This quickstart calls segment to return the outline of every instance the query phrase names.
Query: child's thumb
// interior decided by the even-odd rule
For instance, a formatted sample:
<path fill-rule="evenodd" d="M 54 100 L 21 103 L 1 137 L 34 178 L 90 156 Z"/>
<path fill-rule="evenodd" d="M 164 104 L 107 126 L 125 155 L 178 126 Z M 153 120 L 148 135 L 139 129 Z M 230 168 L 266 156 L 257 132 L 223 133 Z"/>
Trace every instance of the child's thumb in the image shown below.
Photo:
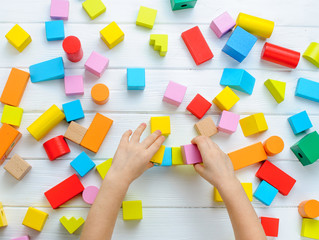
<path fill-rule="evenodd" d="M 202 176 L 204 172 L 204 168 L 202 164 L 194 164 L 195 171 L 198 173 Z"/>

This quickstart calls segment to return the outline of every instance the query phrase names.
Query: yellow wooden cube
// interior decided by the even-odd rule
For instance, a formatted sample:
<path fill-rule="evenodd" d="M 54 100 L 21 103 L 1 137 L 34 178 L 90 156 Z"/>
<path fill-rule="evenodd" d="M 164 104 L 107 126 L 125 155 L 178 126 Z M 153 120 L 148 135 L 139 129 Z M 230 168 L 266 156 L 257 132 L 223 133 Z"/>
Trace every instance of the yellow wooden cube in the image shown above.
<path fill-rule="evenodd" d="M 253 196 L 252 183 L 241 183 L 242 186 L 249 200 L 251 201 L 253 200 Z M 214 201 L 217 202 L 223 202 L 223 200 L 217 189 L 217 188 L 214 187 Z"/>
<path fill-rule="evenodd" d="M 21 123 L 23 113 L 23 109 L 22 108 L 6 105 L 5 104 L 3 111 L 3 113 L 1 119 L 1 123 L 6 123 L 13 126 L 19 127 Z"/>
<path fill-rule="evenodd" d="M 101 38 L 110 49 L 111 49 L 124 40 L 124 34 L 123 32 L 115 22 L 110 23 L 110 24 L 100 31 L 100 34 Z"/>
<path fill-rule="evenodd" d="M 111 158 L 102 163 L 96 166 L 96 169 L 100 175 L 102 179 L 104 179 L 112 164 L 112 160 L 114 159 Z"/>
<path fill-rule="evenodd" d="M 12 45 L 20 52 L 22 52 L 29 44 L 32 40 L 30 35 L 23 29 L 17 24 L 5 35 L 5 36 L 11 45 Z"/>
<path fill-rule="evenodd" d="M 172 147 L 172 165 L 184 165 L 181 149 L 180 147 Z"/>
<path fill-rule="evenodd" d="M 307 218 L 303 218 L 302 222 L 301 235 L 303 237 L 315 239 L 319 239 L 319 220 L 311 219 Z"/>
<path fill-rule="evenodd" d="M 263 113 L 256 113 L 258 114 L 254 114 L 240 120 L 239 122 L 241 126 L 244 136 L 248 136 L 265 131 L 268 129 L 267 123 Z"/>
<path fill-rule="evenodd" d="M 138 200 L 134 201 L 123 201 L 122 205 L 123 215 L 123 220 L 139 220 L 143 219 L 142 205 L 142 201 L 141 200 Z"/>
<path fill-rule="evenodd" d="M 241 99 L 227 86 L 213 99 L 213 103 L 221 110 L 229 110 Z"/>
<path fill-rule="evenodd" d="M 106 11 L 106 7 L 105 6 L 101 0 L 87 0 L 81 4 L 83 8 L 87 13 L 92 20 L 94 19 Z"/>
<path fill-rule="evenodd" d="M 157 165 L 160 165 L 162 163 L 164 155 L 165 150 L 165 146 L 162 145 L 159 150 L 155 154 L 151 160 L 151 162 L 152 162 Z"/>
<path fill-rule="evenodd" d="M 150 37 L 150 45 L 154 45 L 154 49 L 155 51 L 159 51 L 160 56 L 165 56 L 167 52 L 168 46 L 168 35 L 166 34 L 151 34 Z"/>
<path fill-rule="evenodd" d="M 150 8 L 142 6 L 141 6 L 139 10 L 138 16 L 136 21 L 136 25 L 137 25 L 152 29 L 154 25 L 157 13 L 157 10 Z"/>
<path fill-rule="evenodd" d="M 67 219 L 64 215 L 60 220 L 61 223 L 70 234 L 73 234 L 83 223 L 84 225 L 85 220 L 81 217 L 77 219 L 74 217 Z"/>
<path fill-rule="evenodd" d="M 49 215 L 47 213 L 40 210 L 36 209 L 32 207 L 29 207 L 22 224 L 28 227 L 38 231 L 42 231 L 43 228 Z"/>
<path fill-rule="evenodd" d="M 151 129 L 151 133 L 155 132 L 156 130 L 160 130 L 162 134 L 162 135 L 167 136 L 171 133 L 170 122 L 170 117 L 168 116 L 162 116 L 160 117 L 151 117 L 150 124 Z"/>
<path fill-rule="evenodd" d="M 4 214 L 4 210 L 1 201 L 0 203 L 0 227 L 4 227 L 8 225 L 5 213 Z"/>

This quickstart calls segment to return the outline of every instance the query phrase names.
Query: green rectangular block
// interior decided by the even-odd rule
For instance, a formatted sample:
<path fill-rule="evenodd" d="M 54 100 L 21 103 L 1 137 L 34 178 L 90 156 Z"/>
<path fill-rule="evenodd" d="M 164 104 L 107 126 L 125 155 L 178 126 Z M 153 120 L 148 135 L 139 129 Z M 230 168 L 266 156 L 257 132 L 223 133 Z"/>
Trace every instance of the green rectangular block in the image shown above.
<path fill-rule="evenodd" d="M 198 0 L 170 0 L 172 9 L 173 11 L 178 10 L 180 10 L 190 8 L 194 8 L 197 1 Z"/>

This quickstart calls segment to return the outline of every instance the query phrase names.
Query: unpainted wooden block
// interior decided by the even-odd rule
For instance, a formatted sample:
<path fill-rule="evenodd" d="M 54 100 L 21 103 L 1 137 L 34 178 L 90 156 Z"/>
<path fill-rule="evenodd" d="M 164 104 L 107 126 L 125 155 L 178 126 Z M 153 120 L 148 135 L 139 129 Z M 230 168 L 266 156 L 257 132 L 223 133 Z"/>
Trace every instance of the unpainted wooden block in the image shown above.
<path fill-rule="evenodd" d="M 65 138 L 77 144 L 80 144 L 85 135 L 87 131 L 87 129 L 79 124 L 73 121 L 69 124 L 69 126 L 67 130 L 64 135 Z"/>
<path fill-rule="evenodd" d="M 214 135 L 218 132 L 217 128 L 212 118 L 210 117 L 208 117 L 202 120 L 201 120 L 194 125 L 194 126 L 196 130 L 199 135 L 203 135 L 209 137 L 213 136 Z"/>
<path fill-rule="evenodd" d="M 20 157 L 19 155 L 15 154 L 6 164 L 4 167 L 5 170 L 18 180 L 20 180 L 31 170 L 32 166 Z"/>

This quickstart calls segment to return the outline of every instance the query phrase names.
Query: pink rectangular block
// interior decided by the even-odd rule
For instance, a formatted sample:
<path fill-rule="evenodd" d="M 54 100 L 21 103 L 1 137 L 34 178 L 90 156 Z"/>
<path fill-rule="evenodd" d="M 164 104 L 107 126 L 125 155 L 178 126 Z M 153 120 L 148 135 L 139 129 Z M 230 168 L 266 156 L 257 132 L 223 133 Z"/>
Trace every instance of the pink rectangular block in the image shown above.
<path fill-rule="evenodd" d="M 210 27 L 214 32 L 217 36 L 219 38 L 221 37 L 232 29 L 236 24 L 235 20 L 227 13 L 229 12 L 225 12 L 219 16 L 212 21 L 210 25 Z"/>
<path fill-rule="evenodd" d="M 200 153 L 197 147 L 197 145 L 191 144 L 187 145 L 181 146 L 183 160 L 184 162 L 184 164 L 191 164 L 202 163 L 202 158 Z"/>
<path fill-rule="evenodd" d="M 217 127 L 219 131 L 224 132 L 230 134 L 234 133 L 237 129 L 238 123 L 239 123 L 240 115 L 227 111 L 223 111 L 221 115 L 219 120 L 218 127 Z"/>
<path fill-rule="evenodd" d="M 76 95 L 82 95 L 84 94 L 84 90 L 83 77 L 80 75 L 76 75 L 72 76 L 65 76 L 64 82 L 65 86 L 65 92 L 67 96 Z"/>
<path fill-rule="evenodd" d="M 181 103 L 185 95 L 187 88 L 187 87 L 177 83 L 170 81 L 168 85 L 164 94 L 163 101 L 174 105 L 178 107 Z"/>
<path fill-rule="evenodd" d="M 30 239 L 29 236 L 21 236 L 23 237 L 13 238 L 10 240 L 29 240 Z"/>
<path fill-rule="evenodd" d="M 60 20 L 68 20 L 69 12 L 69 1 L 67 0 L 51 0 L 51 4 L 50 13 L 51 19 Z"/>
<path fill-rule="evenodd" d="M 85 69 L 95 75 L 99 77 L 101 77 L 104 72 L 108 66 L 109 62 L 109 59 L 94 51 L 93 51 L 88 59 L 85 64 Z"/>

